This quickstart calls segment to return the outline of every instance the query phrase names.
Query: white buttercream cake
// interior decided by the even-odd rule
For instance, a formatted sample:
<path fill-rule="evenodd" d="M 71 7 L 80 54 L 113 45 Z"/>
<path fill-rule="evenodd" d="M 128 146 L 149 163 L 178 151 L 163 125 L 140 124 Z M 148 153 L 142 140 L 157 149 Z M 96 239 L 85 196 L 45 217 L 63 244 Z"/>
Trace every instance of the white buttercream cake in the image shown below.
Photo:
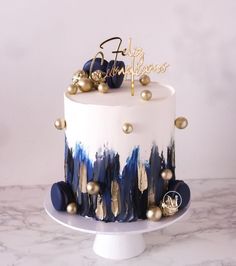
<path fill-rule="evenodd" d="M 147 218 L 153 221 L 158 221 L 161 217 L 174 215 L 180 209 L 186 207 L 190 199 L 190 189 L 182 180 L 176 180 L 175 171 L 175 146 L 174 137 L 175 127 L 182 128 L 187 127 L 187 120 L 182 117 L 176 119 L 175 110 L 175 91 L 173 87 L 156 82 L 152 82 L 147 75 L 143 75 L 140 79 L 133 82 L 129 80 L 123 81 L 126 74 L 124 62 L 113 60 L 109 62 L 95 57 L 84 64 L 83 70 L 74 74 L 71 85 L 64 95 L 64 118 L 57 120 L 55 124 L 56 128 L 65 130 L 65 180 L 53 184 L 51 191 L 52 205 L 59 211 L 66 211 L 70 214 L 76 214 L 107 222 L 129 222 Z M 158 67 L 148 67 L 159 71 L 166 68 L 168 64 L 163 64 L 164 68 Z M 134 73 L 134 69 L 129 67 L 129 73 Z"/>

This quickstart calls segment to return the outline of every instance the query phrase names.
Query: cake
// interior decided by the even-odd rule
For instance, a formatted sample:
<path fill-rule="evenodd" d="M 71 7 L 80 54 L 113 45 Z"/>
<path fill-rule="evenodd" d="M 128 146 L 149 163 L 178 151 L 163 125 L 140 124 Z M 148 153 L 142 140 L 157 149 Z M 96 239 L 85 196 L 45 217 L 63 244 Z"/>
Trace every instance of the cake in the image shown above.
<path fill-rule="evenodd" d="M 106 222 L 132 222 L 141 219 L 148 219 L 154 221 L 160 220 L 162 216 L 172 216 L 179 210 L 186 207 L 189 203 L 190 197 L 190 189 L 186 183 L 176 179 L 175 170 L 175 142 L 174 138 L 175 126 L 182 129 L 187 126 L 187 120 L 183 117 L 176 118 L 175 109 L 175 91 L 173 87 L 156 82 L 150 81 L 148 74 L 150 70 L 158 73 L 165 72 L 168 64 L 148 66 L 137 65 L 128 66 L 122 61 L 117 61 L 117 55 L 121 52 L 123 56 L 128 55 L 132 58 L 142 58 L 143 53 L 132 54 L 130 44 L 128 48 L 120 51 L 120 45 L 117 50 L 115 60 L 106 61 L 102 52 L 97 53 L 95 57 L 84 64 L 83 69 L 75 73 L 72 78 L 72 82 L 64 96 L 64 118 L 57 119 L 55 123 L 56 129 L 65 129 L 65 180 L 53 184 L 51 190 L 51 197 L 54 208 L 59 211 L 65 211 L 69 214 L 75 214 Z M 107 41 L 122 40 L 115 36 Z M 99 46 L 102 50 L 105 41 Z M 135 74 L 140 77 L 135 81 Z M 131 80 L 124 80 L 130 75 Z M 97 58 L 98 53 L 103 58 Z"/>

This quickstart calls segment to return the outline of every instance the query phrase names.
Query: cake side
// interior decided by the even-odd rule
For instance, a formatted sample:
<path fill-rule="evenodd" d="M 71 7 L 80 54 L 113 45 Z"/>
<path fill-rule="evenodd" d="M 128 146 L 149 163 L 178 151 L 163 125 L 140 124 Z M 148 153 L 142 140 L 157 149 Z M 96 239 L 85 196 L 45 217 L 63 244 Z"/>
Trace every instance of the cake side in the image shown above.
<path fill-rule="evenodd" d="M 126 83 L 115 95 L 110 94 L 115 101 L 104 100 L 109 94 L 104 95 L 100 100 L 97 94 L 84 94 L 73 96 L 65 94 L 66 144 L 65 160 L 66 182 L 71 185 L 75 195 L 80 215 L 92 217 L 108 222 L 116 220 L 122 222 L 134 221 L 138 219 L 145 219 L 148 206 L 153 205 L 159 205 L 167 189 L 167 184 L 161 176 L 162 171 L 167 168 L 171 170 L 171 176 L 174 180 L 175 165 L 174 160 L 174 130 L 175 108 L 175 93 L 173 88 L 152 81 L 150 85 L 153 94 L 152 101 L 146 102 L 140 100 L 141 86 L 137 84 L 135 96 L 126 95 L 130 85 Z M 95 189 L 99 189 L 99 194 L 89 195 L 87 184 L 92 182 L 100 187 Z M 128 122 L 132 125 L 132 131 L 128 134 L 122 131 L 122 125 Z"/>
<path fill-rule="evenodd" d="M 148 74 L 152 72 L 160 74 L 165 72 L 170 65 L 166 63 L 144 65 L 144 49 L 133 47 L 131 40 L 129 40 L 128 46 L 122 48 L 122 38 L 114 37 L 104 41 L 99 46 L 101 50 L 91 59 L 84 64 L 82 69 L 75 72 L 64 96 L 65 116 L 56 120 L 54 126 L 60 130 L 65 130 L 65 181 L 54 183 L 51 189 L 51 197 L 54 208 L 59 211 L 66 211 L 70 214 L 77 214 L 107 222 L 129 222 L 141 219 L 148 219 L 152 221 L 159 221 L 162 216 L 171 216 L 189 204 L 190 198 L 190 190 L 187 184 L 175 178 L 175 152 L 174 131 L 175 127 L 182 129 L 187 128 L 188 122 L 185 117 L 175 117 L 175 91 L 172 87 L 155 82 L 152 82 Z M 113 60 L 109 59 L 104 54 L 104 45 L 109 42 L 118 42 L 117 50 L 112 51 Z M 130 66 L 118 59 L 118 55 L 130 59 Z M 123 81 L 128 77 L 130 81 Z"/>
<path fill-rule="evenodd" d="M 140 99 L 141 86 L 137 84 L 135 95 L 131 97 L 129 93 L 129 83 L 125 81 L 123 87 L 114 93 L 112 92 L 105 95 L 98 95 L 95 93 L 72 95 L 65 94 L 64 99 L 66 127 L 65 133 L 69 148 L 75 150 L 76 145 L 81 145 L 86 152 L 90 160 L 94 162 L 96 153 L 103 152 L 106 148 L 115 152 L 119 152 L 121 169 L 125 166 L 126 161 L 135 147 L 139 147 L 140 161 L 144 162 L 149 159 L 150 151 L 154 144 L 158 146 L 159 150 L 166 154 L 166 149 L 174 138 L 175 102 L 175 93 L 173 88 L 153 82 L 149 86 L 152 91 L 152 101 L 146 102 Z M 132 124 L 133 129 L 130 134 L 125 134 L 122 130 L 122 126 L 126 123 Z"/>

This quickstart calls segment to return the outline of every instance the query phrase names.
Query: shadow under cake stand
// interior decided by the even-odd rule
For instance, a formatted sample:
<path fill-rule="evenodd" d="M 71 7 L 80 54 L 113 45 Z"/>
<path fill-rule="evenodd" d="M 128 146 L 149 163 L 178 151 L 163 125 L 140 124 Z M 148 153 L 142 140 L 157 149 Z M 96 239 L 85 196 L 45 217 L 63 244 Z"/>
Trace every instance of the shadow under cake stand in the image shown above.
<path fill-rule="evenodd" d="M 50 192 L 48 192 L 45 199 L 44 206 L 47 214 L 55 221 L 62 225 L 75 230 L 87 233 L 96 234 L 93 245 L 93 249 L 96 254 L 102 257 L 110 259 L 119 260 L 126 259 L 137 256 L 145 250 L 146 245 L 143 237 L 143 233 L 150 232 L 165 228 L 183 218 L 187 212 L 190 204 L 184 209 L 177 212 L 174 216 L 162 218 L 159 222 L 154 222 L 146 220 L 142 220 L 134 222 L 126 223 L 113 222 L 109 223 L 101 222 L 90 218 L 86 218 L 78 215 L 70 215 L 66 212 L 59 212 L 55 210 L 51 202 Z"/>

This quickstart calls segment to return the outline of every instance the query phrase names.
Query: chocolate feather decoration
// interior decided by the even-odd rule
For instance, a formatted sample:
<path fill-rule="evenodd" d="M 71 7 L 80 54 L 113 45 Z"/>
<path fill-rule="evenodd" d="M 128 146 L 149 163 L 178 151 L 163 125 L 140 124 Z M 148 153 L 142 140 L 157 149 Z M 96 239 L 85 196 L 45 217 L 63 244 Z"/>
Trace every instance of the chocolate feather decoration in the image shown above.
<path fill-rule="evenodd" d="M 140 163 L 138 165 L 138 187 L 142 194 L 148 187 L 148 182 L 146 170 L 144 165 Z"/>
<path fill-rule="evenodd" d="M 87 191 L 87 168 L 85 164 L 83 163 L 81 163 L 79 171 L 79 184 L 80 190 L 82 193 L 86 193 Z"/>
<path fill-rule="evenodd" d="M 115 217 L 117 217 L 120 212 L 120 192 L 119 185 L 117 181 L 112 181 L 111 184 L 111 193 L 112 199 L 111 206 L 112 212 Z"/>

